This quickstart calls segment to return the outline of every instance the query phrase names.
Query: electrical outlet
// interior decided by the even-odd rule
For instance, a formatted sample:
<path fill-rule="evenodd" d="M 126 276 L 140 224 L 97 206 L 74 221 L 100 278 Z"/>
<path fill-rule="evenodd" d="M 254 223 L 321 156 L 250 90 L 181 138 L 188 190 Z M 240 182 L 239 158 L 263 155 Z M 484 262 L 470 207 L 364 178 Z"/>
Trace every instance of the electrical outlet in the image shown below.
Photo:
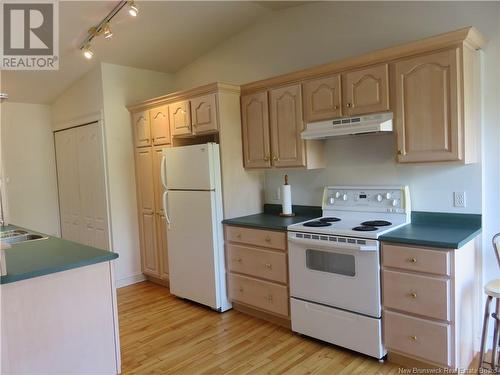
<path fill-rule="evenodd" d="M 457 207 L 466 207 L 466 193 L 464 192 L 454 192 L 454 206 Z"/>
<path fill-rule="evenodd" d="M 279 186 L 275 191 L 275 193 L 274 200 L 278 201 L 281 200 L 281 189 Z"/>

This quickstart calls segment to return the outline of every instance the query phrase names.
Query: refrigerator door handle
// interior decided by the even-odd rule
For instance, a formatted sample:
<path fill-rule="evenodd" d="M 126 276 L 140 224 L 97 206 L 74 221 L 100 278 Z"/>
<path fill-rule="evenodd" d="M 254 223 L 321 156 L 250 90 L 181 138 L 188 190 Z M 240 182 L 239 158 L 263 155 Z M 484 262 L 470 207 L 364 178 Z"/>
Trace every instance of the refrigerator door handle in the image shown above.
<path fill-rule="evenodd" d="M 167 189 L 166 176 L 166 157 L 167 156 L 163 155 L 161 161 L 160 169 L 161 175 L 161 181 L 164 188 Z"/>
<path fill-rule="evenodd" d="M 164 191 L 162 198 L 163 200 L 163 207 L 167 224 L 167 229 L 170 229 L 170 226 L 171 222 L 168 213 L 168 191 Z"/>

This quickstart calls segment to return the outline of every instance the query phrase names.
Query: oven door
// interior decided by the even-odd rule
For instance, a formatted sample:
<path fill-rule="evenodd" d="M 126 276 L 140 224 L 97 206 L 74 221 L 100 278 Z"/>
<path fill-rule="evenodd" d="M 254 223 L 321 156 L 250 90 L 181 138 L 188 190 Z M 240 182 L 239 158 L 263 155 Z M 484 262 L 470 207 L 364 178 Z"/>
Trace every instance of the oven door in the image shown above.
<path fill-rule="evenodd" d="M 378 318 L 381 317 L 380 284 L 379 245 L 377 240 L 363 240 L 334 238 L 341 241 L 331 241 L 331 237 L 325 236 L 311 236 L 319 239 L 296 238 L 301 233 L 289 232 L 288 237 L 290 284 L 290 296 L 300 299 L 359 313 Z"/>

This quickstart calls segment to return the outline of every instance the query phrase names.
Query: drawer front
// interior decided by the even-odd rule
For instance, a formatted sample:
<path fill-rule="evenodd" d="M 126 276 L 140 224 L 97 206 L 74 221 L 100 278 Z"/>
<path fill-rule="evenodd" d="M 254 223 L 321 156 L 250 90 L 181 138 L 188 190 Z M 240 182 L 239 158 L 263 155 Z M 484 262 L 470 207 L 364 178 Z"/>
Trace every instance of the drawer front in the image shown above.
<path fill-rule="evenodd" d="M 428 361 L 445 366 L 451 366 L 450 350 L 451 346 L 451 330 L 449 324 L 433 322 L 396 313 L 384 311 L 384 336 L 386 348 L 390 351 L 392 350 Z"/>
<path fill-rule="evenodd" d="M 270 248 L 282 250 L 286 250 L 286 233 L 284 232 L 255 229 L 246 228 L 242 227 L 226 226 L 226 239 L 229 241 Z"/>
<path fill-rule="evenodd" d="M 283 283 L 287 283 L 287 269 L 286 254 L 281 252 L 262 250 L 247 247 L 233 244 L 227 244 L 227 255 L 229 270 L 234 272 L 241 273 L 274 281 Z"/>
<path fill-rule="evenodd" d="M 259 309 L 265 310 L 277 314 L 288 317 L 289 313 L 289 299 L 287 287 L 280 285 L 234 274 L 229 274 L 229 298 L 233 301 L 241 302 Z"/>
<path fill-rule="evenodd" d="M 427 317 L 445 320 L 450 320 L 450 291 L 450 281 L 446 279 L 441 279 L 425 276 L 421 276 L 400 272 L 383 270 L 382 275 L 382 287 L 383 303 L 384 307 L 395 309 L 402 311 L 420 315 Z"/>
<path fill-rule="evenodd" d="M 386 267 L 391 267 L 414 271 L 443 275 L 450 275 L 450 252 L 448 251 L 431 250 L 395 245 L 383 244 L 382 251 L 382 265 Z"/>

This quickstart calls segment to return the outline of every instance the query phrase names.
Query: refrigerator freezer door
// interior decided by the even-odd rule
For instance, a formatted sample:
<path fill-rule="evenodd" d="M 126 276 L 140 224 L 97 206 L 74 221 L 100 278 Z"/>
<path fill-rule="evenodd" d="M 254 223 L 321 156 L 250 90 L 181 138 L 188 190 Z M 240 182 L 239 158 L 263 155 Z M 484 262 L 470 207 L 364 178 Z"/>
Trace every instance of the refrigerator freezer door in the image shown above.
<path fill-rule="evenodd" d="M 166 188 L 169 190 L 213 190 L 215 187 L 215 164 L 218 159 L 214 154 L 219 152 L 218 145 L 213 143 L 204 144 L 180 147 L 168 148 L 164 150 L 165 160 L 161 168 L 164 168 Z"/>
<path fill-rule="evenodd" d="M 170 292 L 175 295 L 184 298 L 209 306 L 215 309 L 221 309 L 221 303 L 225 298 L 225 284 L 222 290 L 220 278 L 225 275 L 219 260 L 223 251 L 223 246 L 220 238 L 218 226 L 220 222 L 217 217 L 216 198 L 216 193 L 209 191 L 174 191 L 170 190 L 168 194 L 168 212 L 170 219 L 170 228 L 167 233 L 168 247 Z"/>

